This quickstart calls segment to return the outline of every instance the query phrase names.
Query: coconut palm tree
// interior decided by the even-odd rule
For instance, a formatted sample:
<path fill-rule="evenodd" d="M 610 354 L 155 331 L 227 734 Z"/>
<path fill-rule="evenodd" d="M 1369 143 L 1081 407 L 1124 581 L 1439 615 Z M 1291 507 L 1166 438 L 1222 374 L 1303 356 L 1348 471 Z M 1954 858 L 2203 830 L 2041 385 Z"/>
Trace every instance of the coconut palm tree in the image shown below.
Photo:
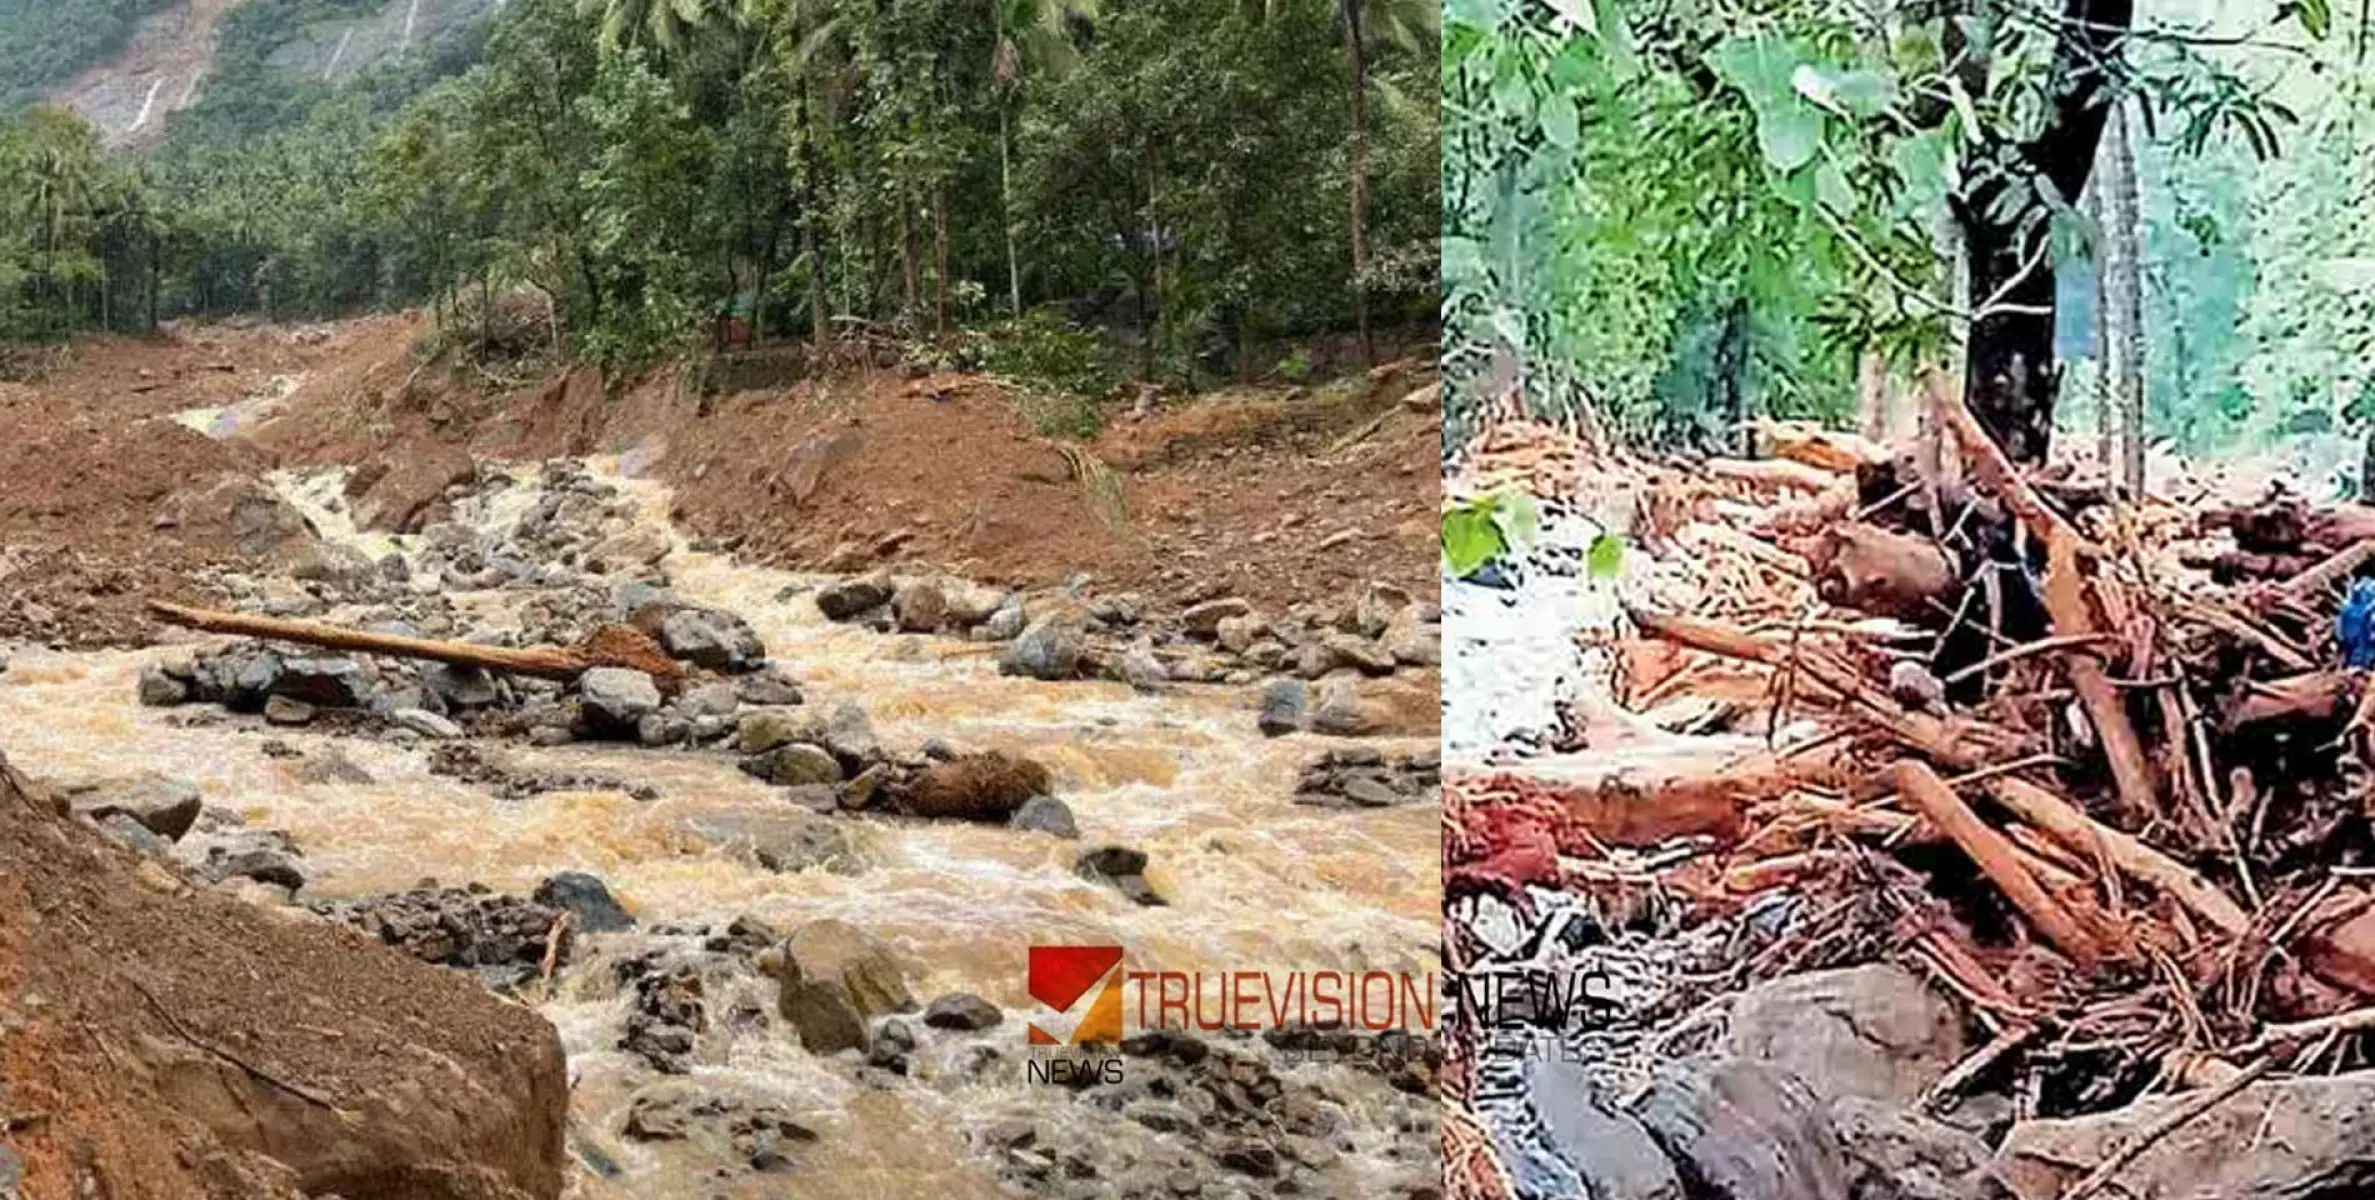
<path fill-rule="evenodd" d="M 1011 154 L 1011 102 L 1025 73 L 1063 74 L 1077 65 L 1078 56 L 1071 37 L 1073 23 L 1093 20 L 1097 13 L 1096 0 L 991 0 L 995 35 L 991 74 L 999 120 L 1002 212 L 1009 273 L 1010 309 L 1016 317 L 1021 313 L 1018 257 L 1012 203 Z"/>
<path fill-rule="evenodd" d="M 1365 283 L 1368 263 L 1369 155 L 1369 107 L 1373 49 L 1388 45 L 1416 51 L 1436 38 L 1439 6 L 1426 0 L 1331 0 L 1334 20 L 1344 41 L 1351 69 L 1351 119 L 1350 174 L 1351 196 L 1350 247 L 1356 317 L 1365 359 L 1374 360 Z M 1261 18 L 1270 18 L 1286 0 L 1257 0 Z"/>
<path fill-rule="evenodd" d="M 681 48 L 690 32 L 714 19 L 728 15 L 732 7 L 728 0 L 578 0 L 577 11 L 582 18 L 600 18 L 600 39 L 606 49 L 645 44 L 665 55 Z"/>

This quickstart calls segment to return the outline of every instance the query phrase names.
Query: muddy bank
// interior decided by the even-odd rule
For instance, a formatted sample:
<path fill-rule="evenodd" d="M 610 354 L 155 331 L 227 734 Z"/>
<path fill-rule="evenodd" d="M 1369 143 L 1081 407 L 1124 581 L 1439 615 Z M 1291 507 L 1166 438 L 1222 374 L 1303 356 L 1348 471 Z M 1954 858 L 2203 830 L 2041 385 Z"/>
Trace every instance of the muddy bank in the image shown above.
<path fill-rule="evenodd" d="M 425 966 L 324 921 L 240 902 L 182 872 L 136 856 L 68 816 L 66 806 L 0 760 L 0 910 L 12 915 L 0 925 L 0 1106 L 8 1115 L 0 1156 L 22 1174 L 15 1194 L 39 1197 L 299 1197 L 330 1193 L 472 1200 L 528 1200 L 562 1193 L 568 1092 L 560 1041 L 549 1022 L 461 977 Z"/>

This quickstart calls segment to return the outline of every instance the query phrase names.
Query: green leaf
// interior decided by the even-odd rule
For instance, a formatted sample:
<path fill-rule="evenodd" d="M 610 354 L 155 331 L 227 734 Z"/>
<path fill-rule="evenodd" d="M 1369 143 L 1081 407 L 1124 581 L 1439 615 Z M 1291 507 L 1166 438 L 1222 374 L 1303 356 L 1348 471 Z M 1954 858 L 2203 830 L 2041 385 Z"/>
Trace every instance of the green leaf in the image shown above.
<path fill-rule="evenodd" d="M 1508 10 L 1502 0 L 1449 0 L 1446 6 L 1446 14 L 1454 25 L 1466 26 L 1482 30 L 1498 29 L 1508 19 Z"/>
<path fill-rule="evenodd" d="M 1575 148 L 1578 138 L 1578 114 L 1574 102 L 1564 94 L 1553 94 L 1542 102 L 1539 114 L 1544 138 L 1559 149 L 1570 150 Z"/>
<path fill-rule="evenodd" d="M 1757 123 L 1759 148 L 1768 164 L 1778 171 L 1786 173 L 1794 172 L 1813 160 L 1821 144 L 1822 119 L 1819 113 L 1793 97 L 1759 111 Z"/>
<path fill-rule="evenodd" d="M 1842 217 L 1851 216 L 1855 213 L 1858 201 L 1856 192 L 1844 172 L 1834 160 L 1826 159 L 1816 170 L 1814 180 L 1816 198 L 1824 205 Z"/>
<path fill-rule="evenodd" d="M 1960 122 L 1962 136 L 1967 141 L 1974 141 L 1979 138 L 1984 127 L 1980 122 L 1974 101 L 1956 75 L 1948 74 L 1944 79 L 1949 91 L 1951 102 Z"/>
<path fill-rule="evenodd" d="M 2302 27 L 2313 39 L 2321 41 L 2325 39 L 2331 27 L 2331 12 L 2328 0 L 2295 0 L 2285 7 L 2294 9 Z"/>
<path fill-rule="evenodd" d="M 1590 578 L 1601 580 L 1613 580 L 1621 574 L 1624 560 L 1625 546 L 1623 537 L 1612 534 L 1602 534 L 1593 541 L 1587 553 L 1587 572 Z"/>
<path fill-rule="evenodd" d="M 1496 514 L 1506 545 L 1513 547 L 1531 546 L 1537 534 L 1539 517 L 1535 498 L 1528 492 L 1515 492 L 1499 497 Z"/>
<path fill-rule="evenodd" d="M 1468 578 L 1501 553 L 1504 547 L 1504 536 L 1493 511 L 1496 506 L 1487 500 L 1459 506 L 1444 514 L 1442 528 L 1445 560 L 1454 578 Z"/>
<path fill-rule="evenodd" d="M 1448 282 L 1483 281 L 1487 274 L 1483 245 L 1478 239 L 1447 234 L 1442 237 L 1440 247 L 1442 276 Z"/>

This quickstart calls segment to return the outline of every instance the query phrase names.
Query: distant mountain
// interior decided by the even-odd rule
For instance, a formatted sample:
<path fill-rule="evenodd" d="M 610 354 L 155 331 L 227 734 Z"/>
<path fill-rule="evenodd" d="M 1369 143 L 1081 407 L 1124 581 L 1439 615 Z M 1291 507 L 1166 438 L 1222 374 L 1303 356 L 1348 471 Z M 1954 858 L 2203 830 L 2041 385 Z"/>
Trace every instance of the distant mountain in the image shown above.
<path fill-rule="evenodd" d="M 175 116 L 200 105 L 212 110 L 214 131 L 265 126 L 299 115 L 313 100 L 378 68 L 406 65 L 437 75 L 460 69 L 475 54 L 474 34 L 505 0 L 0 0 L 0 79 L 25 80 L 0 100 L 11 106 L 39 98 L 67 104 L 93 122 L 109 147 L 139 149 L 159 144 Z"/>

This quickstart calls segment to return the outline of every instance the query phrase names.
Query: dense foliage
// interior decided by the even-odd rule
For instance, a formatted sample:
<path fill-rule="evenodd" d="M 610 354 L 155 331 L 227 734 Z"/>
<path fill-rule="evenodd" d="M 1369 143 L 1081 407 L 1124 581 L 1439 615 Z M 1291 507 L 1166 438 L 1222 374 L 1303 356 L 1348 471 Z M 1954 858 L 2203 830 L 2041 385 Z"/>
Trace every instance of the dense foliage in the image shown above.
<path fill-rule="evenodd" d="M 2367 72 L 2355 15 L 2291 3 L 2236 28 L 2209 29 L 2144 12 L 2096 18 L 2087 0 L 1991 6 L 1982 20 L 1958 6 L 1862 8 L 1799 0 L 1452 0 L 1443 61 L 1446 331 L 1455 436 L 1484 404 L 1514 393 L 1539 411 L 1585 411 L 1620 437 L 1709 446 L 1754 414 L 1844 418 L 1857 408 L 1859 366 L 1884 363 L 1898 374 L 1999 354 L 1971 383 L 2009 359 L 2036 371 L 2024 400 L 2053 416 L 2055 390 L 2080 397 L 2061 417 L 2091 416 L 2094 372 L 2056 367 L 2089 353 L 2101 233 L 2080 203 L 2106 114 L 2127 111 L 2140 160 L 2149 422 L 2197 447 L 2215 444 L 2304 388 L 2323 412 L 2349 408 L 2364 288 L 2329 281 L 2362 238 L 2368 149 L 2362 139 Z"/>
<path fill-rule="evenodd" d="M 216 77 L 160 153 L 121 163 L 100 157 L 68 115 L 40 109 L 9 127 L 0 146 L 65 143 L 77 182 L 46 224 L 0 213 L 0 338 L 189 313 L 326 314 L 419 302 L 433 304 L 454 336 L 497 336 L 495 315 L 519 299 L 554 315 L 568 352 L 627 367 L 697 343 L 728 317 L 766 339 L 870 329 L 984 357 L 998 351 L 956 331 L 1004 326 L 1043 304 L 1131 349 L 1119 361 L 1151 377 L 1269 369 L 1280 341 L 1357 328 L 1362 310 L 1395 324 L 1433 317 L 1437 220 L 1432 17 L 1404 0 L 1000 0 L 745 0 L 741 3 L 514 0 L 488 28 L 461 30 L 345 87 L 272 66 L 287 31 L 373 5 L 345 0 L 253 0 L 228 23 Z M 1042 326 L 1016 324 L 1015 338 L 1046 342 Z M 1363 188 L 1355 279 L 1355 181 Z"/>
<path fill-rule="evenodd" d="M 43 92 L 74 77 L 80 70 L 123 48 L 141 17 L 164 6 L 167 0 L 0 0 L 0 110 L 15 108 L 38 98 Z"/>

